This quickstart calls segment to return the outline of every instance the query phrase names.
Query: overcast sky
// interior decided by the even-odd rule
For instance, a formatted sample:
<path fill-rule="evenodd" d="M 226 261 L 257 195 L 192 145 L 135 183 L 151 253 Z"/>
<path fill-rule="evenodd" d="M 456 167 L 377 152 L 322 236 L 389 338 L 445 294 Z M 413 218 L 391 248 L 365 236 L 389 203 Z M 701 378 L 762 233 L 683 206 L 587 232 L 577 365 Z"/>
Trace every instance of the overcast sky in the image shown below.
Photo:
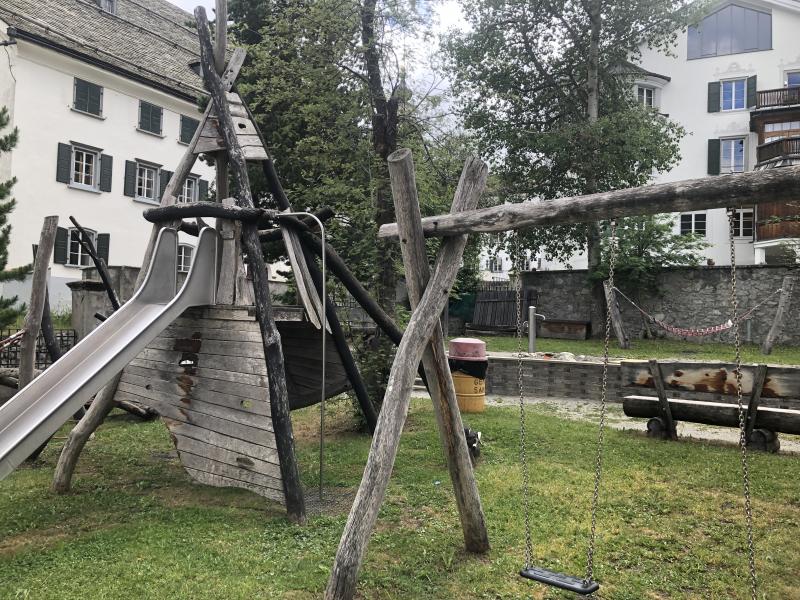
<path fill-rule="evenodd" d="M 197 6 L 201 5 L 205 7 L 210 18 L 213 18 L 213 14 L 212 10 L 215 4 L 214 0 L 169 0 L 174 4 L 191 13 L 192 13 Z"/>

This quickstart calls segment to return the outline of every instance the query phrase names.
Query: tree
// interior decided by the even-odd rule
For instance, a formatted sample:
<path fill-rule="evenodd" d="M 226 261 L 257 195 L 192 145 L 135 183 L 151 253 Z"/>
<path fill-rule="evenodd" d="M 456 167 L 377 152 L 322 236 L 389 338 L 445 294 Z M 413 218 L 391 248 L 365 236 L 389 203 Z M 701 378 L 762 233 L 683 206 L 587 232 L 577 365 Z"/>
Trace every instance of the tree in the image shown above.
<path fill-rule="evenodd" d="M 677 125 L 653 111 L 636 105 L 631 91 L 642 46 L 650 45 L 666 52 L 689 17 L 683 0 L 627 0 L 611 2 L 604 0 L 466 0 L 464 11 L 472 29 L 450 34 L 446 43 L 448 63 L 467 128 L 475 134 L 482 150 L 492 160 L 501 190 L 497 198 L 513 201 L 554 198 L 641 185 L 649 182 L 654 172 L 668 171 L 679 159 L 678 141 L 685 132 Z M 565 258 L 579 251 L 587 250 L 591 273 L 600 263 L 599 232 L 595 224 L 537 229 L 525 234 L 522 244 L 551 258 Z M 594 284 L 593 323 L 602 324 L 603 288 Z"/>
<path fill-rule="evenodd" d="M 17 179 L 13 177 L 5 181 L 0 181 L 0 282 L 13 281 L 23 281 L 30 271 L 30 264 L 17 268 L 6 270 L 8 259 L 8 247 L 10 239 L 11 226 L 8 222 L 9 215 L 16 205 L 15 200 L 10 197 L 12 189 Z M 8 298 L 0 297 L 0 328 L 6 328 L 15 321 L 21 312 L 21 308 L 17 306 L 18 297 Z M 18 129 L 14 128 L 11 132 L 0 135 L 0 154 L 10 152 L 17 144 L 19 137 Z M 0 112 L 0 132 L 6 129 L 10 121 L 10 116 L 6 107 L 1 107 Z"/>
<path fill-rule="evenodd" d="M 623 218 L 618 224 L 616 238 L 615 285 L 641 306 L 644 296 L 660 294 L 658 282 L 659 274 L 666 268 L 682 266 L 698 266 L 703 259 L 702 250 L 710 245 L 704 238 L 695 234 L 684 234 L 674 233 L 674 218 L 666 215 L 649 215 Z M 609 277 L 610 252 L 610 227 L 603 227 L 601 242 L 601 264 L 591 272 L 591 276 L 594 281 L 601 283 Z M 649 333 L 649 325 L 643 317 L 644 330 Z"/>

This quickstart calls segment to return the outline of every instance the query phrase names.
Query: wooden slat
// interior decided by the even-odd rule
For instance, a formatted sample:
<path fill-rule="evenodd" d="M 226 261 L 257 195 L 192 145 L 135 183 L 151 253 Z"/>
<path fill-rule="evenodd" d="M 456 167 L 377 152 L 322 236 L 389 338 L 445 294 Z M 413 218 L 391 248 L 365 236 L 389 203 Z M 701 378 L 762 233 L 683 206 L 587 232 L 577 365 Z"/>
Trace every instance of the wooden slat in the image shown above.
<path fill-rule="evenodd" d="M 186 452 L 230 465 L 239 468 L 266 476 L 276 480 L 280 481 L 280 467 L 277 461 L 263 461 L 238 452 L 233 451 L 189 437 L 175 435 L 176 447 L 179 452 Z"/>
<path fill-rule="evenodd" d="M 266 376 L 266 368 L 263 360 L 253 358 L 239 357 L 231 357 L 220 355 L 202 354 L 198 359 L 198 366 L 213 365 L 216 369 L 240 373 L 262 375 Z M 181 353 L 151 348 L 147 348 L 138 356 L 145 359 L 177 364 Z"/>
<path fill-rule="evenodd" d="M 282 492 L 269 488 L 234 479 L 221 476 L 194 469 L 184 467 L 186 471 L 196 482 L 217 487 L 236 487 L 245 489 L 272 500 L 285 504 L 285 499 Z"/>
<path fill-rule="evenodd" d="M 192 351 L 188 348 L 196 346 L 198 355 L 222 355 L 230 357 L 238 357 L 253 358 L 263 361 L 263 348 L 261 342 L 235 341 L 226 340 L 204 339 L 196 337 L 180 338 L 164 337 L 160 336 L 148 345 L 148 348 L 177 352 Z"/>
<path fill-rule="evenodd" d="M 234 330 L 226 328 L 213 328 L 181 326 L 173 325 L 162 332 L 160 338 L 190 338 L 196 335 L 205 340 L 256 342 L 261 342 L 261 335 L 257 327 L 247 330 Z"/>
<path fill-rule="evenodd" d="M 264 161 L 269 160 L 269 156 L 264 148 L 260 146 L 256 147 L 252 146 L 247 146 L 242 148 L 243 153 L 246 160 L 251 161 Z"/>
<path fill-rule="evenodd" d="M 200 441 L 263 461 L 278 464 L 278 456 L 274 447 L 255 444 L 202 428 L 193 424 L 161 417 L 173 435 L 180 436 Z"/>
<path fill-rule="evenodd" d="M 246 117 L 233 117 L 233 121 L 237 132 L 237 136 L 246 135 L 253 135 L 258 136 L 258 132 L 256 128 L 250 119 Z M 259 137 L 258 139 L 260 145 L 261 145 Z"/>
<path fill-rule="evenodd" d="M 280 477 L 276 478 L 253 472 L 246 469 L 231 465 L 187 452 L 179 454 L 182 464 L 187 468 L 194 469 L 264 487 L 278 490 L 282 488 Z"/>
<path fill-rule="evenodd" d="M 127 376 L 136 377 L 130 382 L 135 383 L 147 380 L 157 380 L 165 384 L 185 387 L 191 385 L 193 393 L 199 389 L 212 392 L 220 392 L 226 395 L 243 399 L 250 399 L 268 404 L 266 383 L 255 385 L 238 381 L 228 381 L 204 377 L 199 375 L 164 371 L 156 367 L 161 363 L 152 363 L 152 366 L 146 367 L 131 364 L 124 371 Z"/>
<path fill-rule="evenodd" d="M 267 378 L 266 374 L 256 374 L 244 373 L 228 370 L 212 368 L 202 365 L 192 370 L 192 376 L 229 382 L 237 382 L 244 383 L 248 385 L 266 387 L 267 385 Z M 140 355 L 129 364 L 144 368 L 151 368 L 165 374 L 171 374 L 182 375 L 187 374 L 185 369 L 178 365 L 177 361 L 158 361 L 146 358 Z"/>

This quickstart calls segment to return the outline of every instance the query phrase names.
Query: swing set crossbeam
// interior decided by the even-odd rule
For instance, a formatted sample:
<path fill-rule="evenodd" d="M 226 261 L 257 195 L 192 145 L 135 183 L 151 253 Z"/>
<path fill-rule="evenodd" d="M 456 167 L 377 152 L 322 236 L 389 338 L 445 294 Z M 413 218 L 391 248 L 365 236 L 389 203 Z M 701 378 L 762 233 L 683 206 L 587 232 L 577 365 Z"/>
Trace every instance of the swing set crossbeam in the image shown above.
<path fill-rule="evenodd" d="M 597 582 L 578 577 L 563 574 L 540 567 L 532 566 L 527 566 L 519 572 L 521 577 L 545 584 L 549 586 L 565 590 L 582 595 L 589 595 L 599 590 L 600 586 Z"/>

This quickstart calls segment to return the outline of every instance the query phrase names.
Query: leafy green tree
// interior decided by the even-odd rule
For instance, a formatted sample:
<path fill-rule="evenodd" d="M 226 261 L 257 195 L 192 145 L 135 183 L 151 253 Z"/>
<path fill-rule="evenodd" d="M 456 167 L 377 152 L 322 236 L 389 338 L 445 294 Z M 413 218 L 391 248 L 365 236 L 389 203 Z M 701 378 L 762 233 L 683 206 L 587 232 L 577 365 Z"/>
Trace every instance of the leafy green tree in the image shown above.
<path fill-rule="evenodd" d="M 8 222 L 9 215 L 16 205 L 15 201 L 11 196 L 11 191 L 17 179 L 13 178 L 0 182 L 0 282 L 24 280 L 30 270 L 30 265 L 12 269 L 6 270 L 8 259 L 8 247 L 10 239 L 11 226 Z M 6 328 L 15 321 L 21 312 L 21 308 L 17 306 L 18 299 L 16 296 L 9 298 L 0 297 L 0 328 Z M 12 151 L 19 139 L 18 129 L 15 128 L 10 132 L 0 136 L 0 153 L 6 153 Z M 0 112 L 0 132 L 6 129 L 10 121 L 7 107 L 1 107 Z"/>
<path fill-rule="evenodd" d="M 650 215 L 624 218 L 618 223 L 616 239 L 615 285 L 640 306 L 645 297 L 660 294 L 658 282 L 660 273 L 666 268 L 682 266 L 698 266 L 704 258 L 701 251 L 710 245 L 701 235 L 674 233 L 674 218 L 666 215 Z M 609 277 L 611 232 L 610 227 L 604 226 L 601 241 L 602 262 L 590 275 L 594 281 L 601 282 Z M 649 331 L 649 324 L 643 319 L 645 333 Z"/>
<path fill-rule="evenodd" d="M 641 47 L 649 45 L 666 52 L 689 17 L 683 0 L 585 0 L 465 0 L 464 11 L 471 29 L 449 34 L 446 44 L 448 63 L 467 129 L 475 134 L 482 152 L 492 160 L 498 184 L 497 198 L 502 201 L 543 200 L 647 184 L 654 172 L 666 172 L 679 161 L 679 142 L 684 129 L 653 111 L 636 105 L 631 91 Z M 586 248 L 591 272 L 600 265 L 599 231 L 596 224 L 539 228 L 524 234 L 523 246 L 543 253 L 549 258 L 563 259 Z M 602 290 L 595 284 L 595 316 L 602 312 Z"/>

